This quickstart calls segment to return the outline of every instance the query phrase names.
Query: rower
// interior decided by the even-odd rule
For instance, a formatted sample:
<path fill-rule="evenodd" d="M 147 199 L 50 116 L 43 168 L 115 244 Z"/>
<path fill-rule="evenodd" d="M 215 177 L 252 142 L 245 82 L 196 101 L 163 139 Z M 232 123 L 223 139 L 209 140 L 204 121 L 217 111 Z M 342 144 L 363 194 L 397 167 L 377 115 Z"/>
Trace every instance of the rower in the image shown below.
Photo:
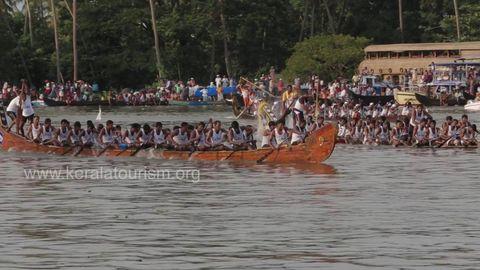
<path fill-rule="evenodd" d="M 435 120 L 431 120 L 429 125 L 428 132 L 428 136 L 429 144 L 430 146 L 437 145 L 438 145 L 439 135 L 440 133 L 439 128 L 436 127 L 436 122 Z"/>
<path fill-rule="evenodd" d="M 234 150 L 243 150 L 248 148 L 248 147 L 245 142 L 244 134 L 237 121 L 232 121 L 231 126 L 227 135 L 229 144 L 230 144 L 230 148 Z"/>
<path fill-rule="evenodd" d="M 22 121 L 20 124 L 20 131 L 23 135 L 24 130 L 24 126 L 27 120 L 31 123 L 33 122 L 34 112 L 33 106 L 32 106 L 30 93 L 26 85 L 26 84 L 25 80 L 23 83 L 22 90 L 20 97 L 20 104 L 22 111 Z"/>
<path fill-rule="evenodd" d="M 371 145 L 375 143 L 376 142 L 375 123 L 373 120 L 369 122 L 369 123 L 364 130 L 364 133 L 363 144 L 367 145 Z"/>
<path fill-rule="evenodd" d="M 125 143 L 123 136 L 122 128 L 121 125 L 116 125 L 115 128 L 114 136 L 114 140 L 115 144 L 119 145 L 124 145 Z"/>
<path fill-rule="evenodd" d="M 83 146 L 83 143 L 82 138 L 84 135 L 84 131 L 81 127 L 81 123 L 77 121 L 76 121 L 73 128 L 70 132 L 69 136 L 71 144 L 71 145 L 76 146 Z"/>
<path fill-rule="evenodd" d="M 137 141 L 140 142 L 141 146 L 144 148 L 152 147 L 153 145 L 153 131 L 149 125 L 148 124 L 144 124 L 143 127 L 137 137 Z"/>
<path fill-rule="evenodd" d="M 91 147 L 95 145 L 96 143 L 96 130 L 94 125 L 92 121 L 88 120 L 90 121 L 87 121 L 87 128 L 84 132 L 82 139 L 83 145 L 83 147 Z"/>
<path fill-rule="evenodd" d="M 377 127 L 376 134 L 377 139 L 376 140 L 377 144 L 383 145 L 387 145 L 390 144 L 390 122 L 386 121 L 382 121 L 381 125 L 379 121 L 379 126 Z"/>
<path fill-rule="evenodd" d="M 413 133 L 413 138 L 415 139 L 416 145 L 417 145 L 421 146 L 429 144 L 429 139 L 428 141 L 429 136 L 428 133 L 428 129 L 426 126 L 426 120 L 424 119 L 423 118 L 417 126 L 415 126 Z"/>
<path fill-rule="evenodd" d="M 270 146 L 273 148 L 279 148 L 283 145 L 289 145 L 289 135 L 288 130 L 285 126 L 285 125 L 284 121 L 279 120 L 276 124 L 276 126 L 272 133 L 270 137 Z M 272 140 L 275 140 L 276 145 L 272 144 Z"/>
<path fill-rule="evenodd" d="M 301 119 L 300 118 L 300 122 L 296 125 L 292 131 L 291 145 L 296 145 L 304 142 L 307 134 L 306 124 L 305 120 Z"/>
<path fill-rule="evenodd" d="M 41 143 L 42 141 L 42 134 L 43 128 L 41 124 L 40 123 L 40 117 L 38 116 L 34 116 L 33 121 L 33 122 L 29 127 L 27 134 L 27 138 L 28 138 L 34 142 L 37 143 Z"/>
<path fill-rule="evenodd" d="M 271 140 L 271 135 L 273 132 L 275 128 L 276 124 L 274 121 L 270 121 L 268 124 L 268 128 L 265 129 L 262 136 L 262 140 L 261 147 L 264 148 L 269 148 L 271 144 L 275 144 L 273 145 L 276 146 L 276 142 Z"/>
<path fill-rule="evenodd" d="M 337 137 L 340 141 L 346 142 L 346 138 L 347 128 L 347 119 L 345 118 L 341 118 L 338 124 L 338 128 Z M 293 134 L 292 135 L 293 137 Z"/>
<path fill-rule="evenodd" d="M 123 135 L 123 140 L 126 142 L 129 147 L 137 145 L 137 138 L 140 132 L 140 124 L 136 123 L 135 123 L 131 125 L 131 128 L 126 130 L 124 136 Z"/>
<path fill-rule="evenodd" d="M 198 151 L 203 151 L 208 150 L 209 146 L 206 141 L 205 128 L 205 123 L 203 122 L 199 122 L 196 127 L 191 133 L 190 137 L 195 147 Z"/>
<path fill-rule="evenodd" d="M 306 98 L 304 95 L 296 100 L 294 106 L 293 111 L 295 114 L 295 120 L 298 121 L 301 119 L 305 120 L 304 116 L 307 115 L 308 111 L 308 109 L 306 103 Z"/>
<path fill-rule="evenodd" d="M 254 134 L 254 130 L 253 126 L 249 125 L 247 125 L 244 129 L 243 133 L 248 150 L 253 150 L 257 149 L 256 142 L 253 135 Z"/>
<path fill-rule="evenodd" d="M 157 122 L 155 125 L 153 132 L 153 140 L 154 146 L 156 149 L 159 148 L 167 148 L 167 143 L 166 139 L 168 134 L 165 133 L 163 129 L 163 126 L 161 122 Z"/>
<path fill-rule="evenodd" d="M 406 131 L 404 122 L 397 120 L 396 125 L 392 130 L 391 135 L 391 141 L 393 146 L 396 147 L 402 145 L 407 145 L 408 139 L 408 132 Z"/>
<path fill-rule="evenodd" d="M 169 139 L 173 146 L 174 146 L 175 150 L 183 151 L 187 151 L 192 150 L 191 143 L 189 139 L 189 135 L 188 130 L 189 126 L 187 122 L 183 122 L 179 128 L 173 130 L 173 131 Z"/>
<path fill-rule="evenodd" d="M 7 130 L 9 133 L 14 124 L 16 124 L 17 128 L 16 132 L 19 134 L 19 122 L 18 124 L 16 120 L 17 118 L 17 114 L 20 110 L 20 96 L 17 96 L 11 100 L 6 110 L 6 114 L 9 116 L 12 121 L 10 125 Z"/>
<path fill-rule="evenodd" d="M 402 116 L 406 116 L 410 117 L 411 115 L 412 110 L 413 110 L 411 102 L 407 102 L 403 108 L 401 114 Z"/>
<path fill-rule="evenodd" d="M 115 131 L 113 122 L 112 120 L 108 120 L 106 123 L 106 126 L 102 129 L 98 135 L 99 139 L 99 142 L 103 148 L 111 147 L 115 145 L 114 139 L 114 135 Z"/>
<path fill-rule="evenodd" d="M 69 141 L 70 141 L 69 137 L 70 133 L 70 129 L 68 120 L 64 119 L 61 120 L 61 128 L 55 131 L 54 142 L 57 146 L 68 146 L 70 145 Z"/>
<path fill-rule="evenodd" d="M 212 150 L 225 150 L 225 142 L 226 132 L 221 126 L 221 122 L 217 120 L 213 122 L 213 127 L 207 134 L 207 142 L 211 147 Z"/>
<path fill-rule="evenodd" d="M 41 144 L 47 145 L 51 145 L 54 144 L 55 140 L 54 137 L 55 129 L 51 124 L 51 120 L 50 118 L 46 118 L 42 127 L 41 138 Z"/>

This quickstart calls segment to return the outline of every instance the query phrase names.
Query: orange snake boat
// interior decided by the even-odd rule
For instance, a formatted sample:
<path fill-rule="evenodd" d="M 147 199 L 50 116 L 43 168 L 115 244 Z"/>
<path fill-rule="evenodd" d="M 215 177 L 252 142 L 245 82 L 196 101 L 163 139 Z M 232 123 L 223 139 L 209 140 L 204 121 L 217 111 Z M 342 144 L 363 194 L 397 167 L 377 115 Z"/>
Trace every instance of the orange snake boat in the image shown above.
<path fill-rule="evenodd" d="M 138 149 L 133 148 L 124 150 L 118 149 L 103 149 L 91 148 L 50 146 L 37 144 L 13 133 L 9 132 L 2 126 L 0 126 L 0 145 L 3 150 L 8 151 L 30 152 L 51 154 L 55 154 L 64 156 L 109 157 L 128 157 L 133 156 L 146 158 L 169 159 L 218 161 L 226 160 L 237 161 L 247 161 L 261 163 L 320 163 L 328 159 L 334 150 L 337 132 L 336 126 L 332 124 L 327 125 L 316 131 L 306 138 L 306 142 L 298 145 L 282 147 L 278 149 L 273 149 L 269 148 L 253 150 L 225 151 L 179 151 L 156 149 Z"/>

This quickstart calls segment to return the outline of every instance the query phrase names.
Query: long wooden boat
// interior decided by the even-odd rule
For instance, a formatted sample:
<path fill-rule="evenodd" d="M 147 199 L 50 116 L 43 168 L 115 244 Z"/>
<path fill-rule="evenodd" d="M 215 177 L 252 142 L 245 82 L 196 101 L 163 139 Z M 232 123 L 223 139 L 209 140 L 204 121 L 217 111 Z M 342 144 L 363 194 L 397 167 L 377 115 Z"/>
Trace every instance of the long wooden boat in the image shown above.
<path fill-rule="evenodd" d="M 80 156 L 95 157 L 99 156 L 106 157 L 128 157 L 132 156 L 148 158 L 165 159 L 196 160 L 219 161 L 225 160 L 240 161 L 247 161 L 259 163 L 320 163 L 329 158 L 335 147 L 335 139 L 337 132 L 336 125 L 329 124 L 324 127 L 316 131 L 307 138 L 305 143 L 289 147 L 284 147 L 277 149 L 266 148 L 266 149 L 234 151 L 195 151 L 197 152 L 150 149 L 141 150 L 133 149 L 122 150 L 120 149 L 109 149 L 105 150 L 89 148 L 48 146 L 39 144 L 29 141 L 22 137 L 7 131 L 2 125 L 0 128 L 0 143 L 2 149 L 8 151 L 31 152 L 50 154 L 55 154 L 65 156 Z"/>
<path fill-rule="evenodd" d="M 200 100 L 184 101 L 174 100 L 170 100 L 169 103 L 169 105 L 176 106 L 219 106 L 226 105 L 229 104 L 225 101 L 204 101 Z"/>
<path fill-rule="evenodd" d="M 44 102 L 45 104 L 50 107 L 71 106 L 128 106 L 130 105 L 123 101 L 116 101 L 112 100 L 110 101 L 106 100 L 84 101 L 74 102 L 68 103 L 64 101 L 57 101 L 52 99 L 46 98 L 45 97 Z M 168 105 L 168 101 L 162 101 L 164 102 L 160 102 L 157 104 L 143 104 L 142 106 L 164 105 Z"/>
<path fill-rule="evenodd" d="M 418 101 L 422 104 L 426 106 L 441 106 L 441 104 L 440 99 L 430 97 L 416 93 L 415 96 Z M 453 97 L 449 97 L 447 101 L 447 105 L 446 103 L 445 106 L 451 106 L 460 105 L 462 106 L 466 104 L 466 100 L 464 99 L 457 99 Z"/>
<path fill-rule="evenodd" d="M 357 101 L 358 103 L 363 105 L 364 106 L 368 106 L 370 103 L 377 104 L 385 105 L 387 103 L 392 102 L 394 101 L 394 97 L 393 95 L 389 96 L 367 96 L 359 95 L 350 90 L 349 89 L 349 93 L 353 100 Z"/>

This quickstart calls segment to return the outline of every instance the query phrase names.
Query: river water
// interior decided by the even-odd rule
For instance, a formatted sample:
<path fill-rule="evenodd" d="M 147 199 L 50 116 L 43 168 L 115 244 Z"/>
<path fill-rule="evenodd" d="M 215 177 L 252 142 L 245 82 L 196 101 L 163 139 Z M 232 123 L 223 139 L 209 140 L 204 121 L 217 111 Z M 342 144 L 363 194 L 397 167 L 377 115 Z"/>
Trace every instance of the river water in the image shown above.
<path fill-rule="evenodd" d="M 338 145 L 332 157 L 320 166 L 279 166 L 216 162 L 163 161 L 135 158 L 110 159 L 98 158 L 76 158 L 24 153 L 0 152 L 0 268 L 7 269 L 315 269 L 480 269 L 480 183 L 478 179 L 479 150 L 455 150 L 395 149 L 391 147 L 371 147 Z M 78 169 L 112 168 L 134 169 L 147 167 L 173 170 L 197 169 L 200 173 L 199 182 L 184 179 L 130 180 L 106 180 L 26 179 L 24 169 L 51 169 L 68 167 Z M 161 121 L 168 126 L 185 120 L 192 121 L 208 120 L 211 116 L 226 122 L 234 120 L 228 108 L 219 107 L 215 109 L 160 107 L 156 108 L 103 108 L 103 120 L 111 119 L 120 124 Z M 63 118 L 84 121 L 96 118 L 97 108 L 47 108 L 36 110 L 43 117 L 51 117 L 56 122 Z M 460 109 L 434 109 L 434 117 L 443 119 L 447 114 L 459 116 L 464 112 Z M 480 116 L 472 114 L 475 123 L 479 124 Z M 240 120 L 243 124 L 255 122 Z"/>

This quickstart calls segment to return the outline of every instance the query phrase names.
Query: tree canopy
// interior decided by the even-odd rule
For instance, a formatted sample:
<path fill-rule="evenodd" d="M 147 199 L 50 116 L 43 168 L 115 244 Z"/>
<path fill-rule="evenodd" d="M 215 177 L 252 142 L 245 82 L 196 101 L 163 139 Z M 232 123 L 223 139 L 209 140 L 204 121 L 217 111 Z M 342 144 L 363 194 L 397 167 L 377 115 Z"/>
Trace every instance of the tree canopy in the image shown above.
<path fill-rule="evenodd" d="M 358 53 L 345 52 L 345 58 L 332 52 L 320 52 L 315 46 L 328 49 L 331 41 L 326 35 L 336 35 L 333 43 L 345 40 L 354 41 L 353 47 L 364 45 L 367 39 L 376 44 L 403 42 L 399 26 L 398 1 L 370 0 L 265 0 L 261 1 L 239 0 L 154 0 L 162 73 L 168 79 L 185 79 L 192 77 L 203 83 L 207 83 L 218 73 L 227 74 L 227 62 L 232 76 L 253 76 L 268 72 L 271 66 L 281 71 L 287 65 L 299 65 L 302 51 L 304 59 L 316 72 L 326 72 L 325 64 L 319 66 L 316 59 L 310 59 L 305 51 L 308 46 L 317 52 L 316 56 L 347 63 L 347 67 L 328 67 L 332 72 L 349 73 L 351 64 L 357 61 Z M 145 0 L 78 0 L 77 19 L 78 37 L 79 77 L 85 80 L 98 82 L 105 87 L 138 87 L 154 82 L 157 74 L 154 42 L 149 3 Z M 56 79 L 56 60 L 51 3 L 56 7 L 57 15 L 61 72 L 65 80 L 71 80 L 73 72 L 71 0 L 0 0 L 0 80 L 16 81 L 20 78 L 29 78 L 38 86 L 43 79 Z M 403 0 L 404 42 L 432 42 L 457 40 L 453 0 Z M 458 0 L 462 40 L 480 40 L 480 3 L 476 0 Z M 293 76 L 290 66 L 284 73 Z M 298 72 L 306 72 L 307 64 Z"/>
<path fill-rule="evenodd" d="M 322 79 L 329 81 L 334 79 L 338 76 L 346 78 L 351 77 L 359 63 L 363 58 L 363 48 L 368 44 L 369 40 L 363 37 L 355 38 L 350 36 L 340 35 L 323 35 L 312 37 L 295 45 L 292 56 L 287 61 L 287 66 L 282 75 L 287 81 L 291 81 L 298 76 L 304 80 L 313 74 L 319 75 Z"/>

